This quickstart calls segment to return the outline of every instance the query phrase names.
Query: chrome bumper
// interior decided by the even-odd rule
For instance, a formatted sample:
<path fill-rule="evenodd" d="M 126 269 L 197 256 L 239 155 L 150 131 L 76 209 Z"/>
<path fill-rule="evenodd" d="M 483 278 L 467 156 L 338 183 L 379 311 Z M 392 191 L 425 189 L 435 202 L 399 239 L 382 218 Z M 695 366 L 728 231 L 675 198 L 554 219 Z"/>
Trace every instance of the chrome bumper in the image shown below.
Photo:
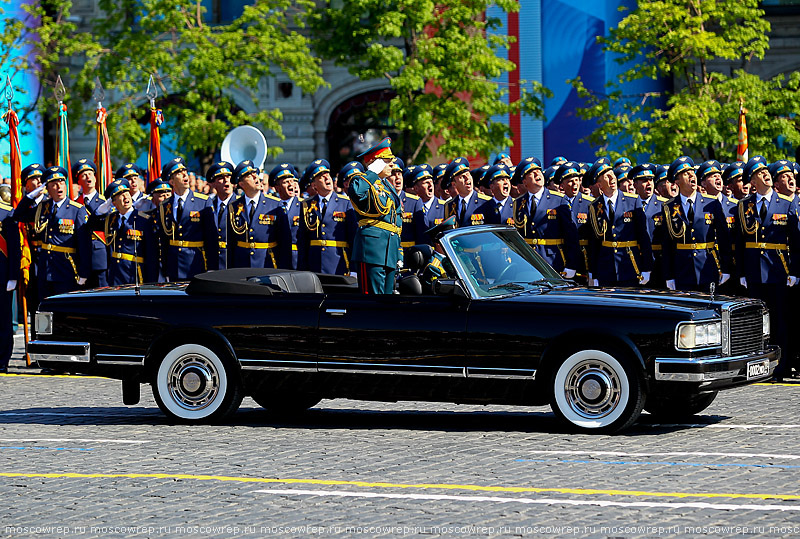
<path fill-rule="evenodd" d="M 40 361 L 68 363 L 90 363 L 90 343 L 86 342 L 40 341 L 42 340 L 35 340 L 28 343 L 28 352 L 32 361 L 36 362 Z"/>
<path fill-rule="evenodd" d="M 716 382 L 720 381 L 739 382 L 751 382 L 769 379 L 772 375 L 780 360 L 781 352 L 778 347 L 767 347 L 767 349 L 755 353 L 739 356 L 709 356 L 693 358 L 655 358 L 655 380 L 660 381 L 699 382 Z M 749 362 L 769 359 L 769 372 L 757 378 L 747 379 L 747 366 Z"/>

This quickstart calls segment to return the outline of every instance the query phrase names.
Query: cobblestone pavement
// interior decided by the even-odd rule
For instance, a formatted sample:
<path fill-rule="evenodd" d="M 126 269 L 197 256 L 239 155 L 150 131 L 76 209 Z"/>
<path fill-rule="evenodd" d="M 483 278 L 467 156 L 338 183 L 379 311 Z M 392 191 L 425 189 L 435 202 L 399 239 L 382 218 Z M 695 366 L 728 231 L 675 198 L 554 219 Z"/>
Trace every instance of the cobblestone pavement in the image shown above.
<path fill-rule="evenodd" d="M 661 425 L 645 416 L 630 430 L 618 436 L 578 435 L 561 429 L 548 408 L 488 407 L 422 403 L 377 403 L 325 400 L 307 414 L 290 422 L 271 416 L 247 398 L 238 413 L 225 425 L 193 426 L 171 424 L 157 408 L 148 387 L 143 386 L 140 405 L 123 406 L 119 382 L 102 378 L 44 376 L 24 367 L 18 346 L 8 375 L 0 377 L 0 536 L 94 537 L 283 536 L 331 535 L 361 537 L 384 536 L 468 537 L 559 536 L 594 537 L 749 536 L 787 537 L 800 535 L 800 384 L 763 384 L 724 392 L 693 424 Z"/>

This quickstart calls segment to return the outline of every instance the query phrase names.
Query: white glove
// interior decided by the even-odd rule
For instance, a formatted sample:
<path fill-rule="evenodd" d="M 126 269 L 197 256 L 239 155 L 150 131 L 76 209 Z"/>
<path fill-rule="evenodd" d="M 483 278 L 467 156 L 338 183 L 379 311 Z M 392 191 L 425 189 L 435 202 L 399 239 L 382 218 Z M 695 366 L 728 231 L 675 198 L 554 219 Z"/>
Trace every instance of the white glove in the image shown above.
<path fill-rule="evenodd" d="M 87 279 L 83 277 L 79 277 L 77 281 L 78 285 L 83 286 L 87 281 Z"/>
<path fill-rule="evenodd" d="M 788 276 L 787 281 L 788 286 L 791 287 L 797 284 L 798 280 L 799 279 L 795 276 L 790 276 L 792 275 Z"/>
<path fill-rule="evenodd" d="M 31 199 L 35 199 L 41 194 L 45 187 L 45 184 L 43 184 L 38 187 L 26 195 L 26 197 Z"/>
<path fill-rule="evenodd" d="M 576 274 L 576 270 L 565 268 L 563 272 L 565 278 L 570 279 L 572 279 Z"/>
<path fill-rule="evenodd" d="M 397 267 L 398 269 L 402 269 L 404 267 L 404 263 L 403 260 L 399 259 L 398 259 L 397 263 Z"/>
<path fill-rule="evenodd" d="M 726 273 L 722 273 L 720 278 L 719 283 L 721 285 L 728 281 L 730 279 L 731 275 Z"/>
<path fill-rule="evenodd" d="M 99 206 L 98 207 L 95 212 L 98 215 L 104 215 L 108 213 L 110 213 L 109 212 L 113 206 L 112 200 L 111 199 L 107 199 Z"/>
<path fill-rule="evenodd" d="M 598 287 L 599 287 L 599 281 L 596 279 L 591 279 L 590 277 L 589 282 L 589 286 Z"/>
<path fill-rule="evenodd" d="M 666 285 L 667 289 L 674 291 L 676 290 L 676 284 L 674 279 L 669 279 L 671 280 L 666 280 Z"/>
<path fill-rule="evenodd" d="M 640 283 L 645 286 L 649 281 L 650 280 L 651 272 L 649 271 L 646 271 L 641 273 Z"/>
<path fill-rule="evenodd" d="M 740 280 L 740 284 L 745 288 L 747 288 L 747 282 L 746 277 L 741 277 Z"/>
<path fill-rule="evenodd" d="M 11 292 L 12 291 L 16 288 L 17 284 L 17 281 L 15 280 L 8 280 L 7 285 L 7 292 Z"/>

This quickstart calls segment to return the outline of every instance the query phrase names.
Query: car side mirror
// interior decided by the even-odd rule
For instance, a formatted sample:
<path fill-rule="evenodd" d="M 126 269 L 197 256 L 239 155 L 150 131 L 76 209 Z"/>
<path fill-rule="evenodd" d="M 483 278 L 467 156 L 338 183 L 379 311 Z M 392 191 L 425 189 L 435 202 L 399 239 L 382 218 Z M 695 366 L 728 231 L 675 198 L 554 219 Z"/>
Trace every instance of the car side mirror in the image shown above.
<path fill-rule="evenodd" d="M 436 295 L 450 295 L 454 296 L 467 297 L 466 293 L 457 280 L 442 280 L 438 279 L 433 282 L 433 293 Z"/>

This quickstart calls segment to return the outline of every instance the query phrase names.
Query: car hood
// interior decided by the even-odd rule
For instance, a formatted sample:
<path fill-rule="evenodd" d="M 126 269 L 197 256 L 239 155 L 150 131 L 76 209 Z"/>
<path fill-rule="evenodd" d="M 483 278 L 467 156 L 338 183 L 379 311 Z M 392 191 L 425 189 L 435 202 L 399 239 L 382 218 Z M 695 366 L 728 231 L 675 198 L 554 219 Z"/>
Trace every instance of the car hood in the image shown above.
<path fill-rule="evenodd" d="M 709 294 L 692 292 L 678 292 L 632 288 L 604 288 L 564 287 L 551 290 L 543 289 L 542 293 L 535 292 L 529 292 L 497 298 L 501 301 L 572 304 L 586 306 L 607 306 L 636 308 L 667 309 L 675 311 L 690 312 L 713 310 L 718 311 L 723 304 L 738 299 L 727 296 L 714 296 L 713 301 Z"/>

